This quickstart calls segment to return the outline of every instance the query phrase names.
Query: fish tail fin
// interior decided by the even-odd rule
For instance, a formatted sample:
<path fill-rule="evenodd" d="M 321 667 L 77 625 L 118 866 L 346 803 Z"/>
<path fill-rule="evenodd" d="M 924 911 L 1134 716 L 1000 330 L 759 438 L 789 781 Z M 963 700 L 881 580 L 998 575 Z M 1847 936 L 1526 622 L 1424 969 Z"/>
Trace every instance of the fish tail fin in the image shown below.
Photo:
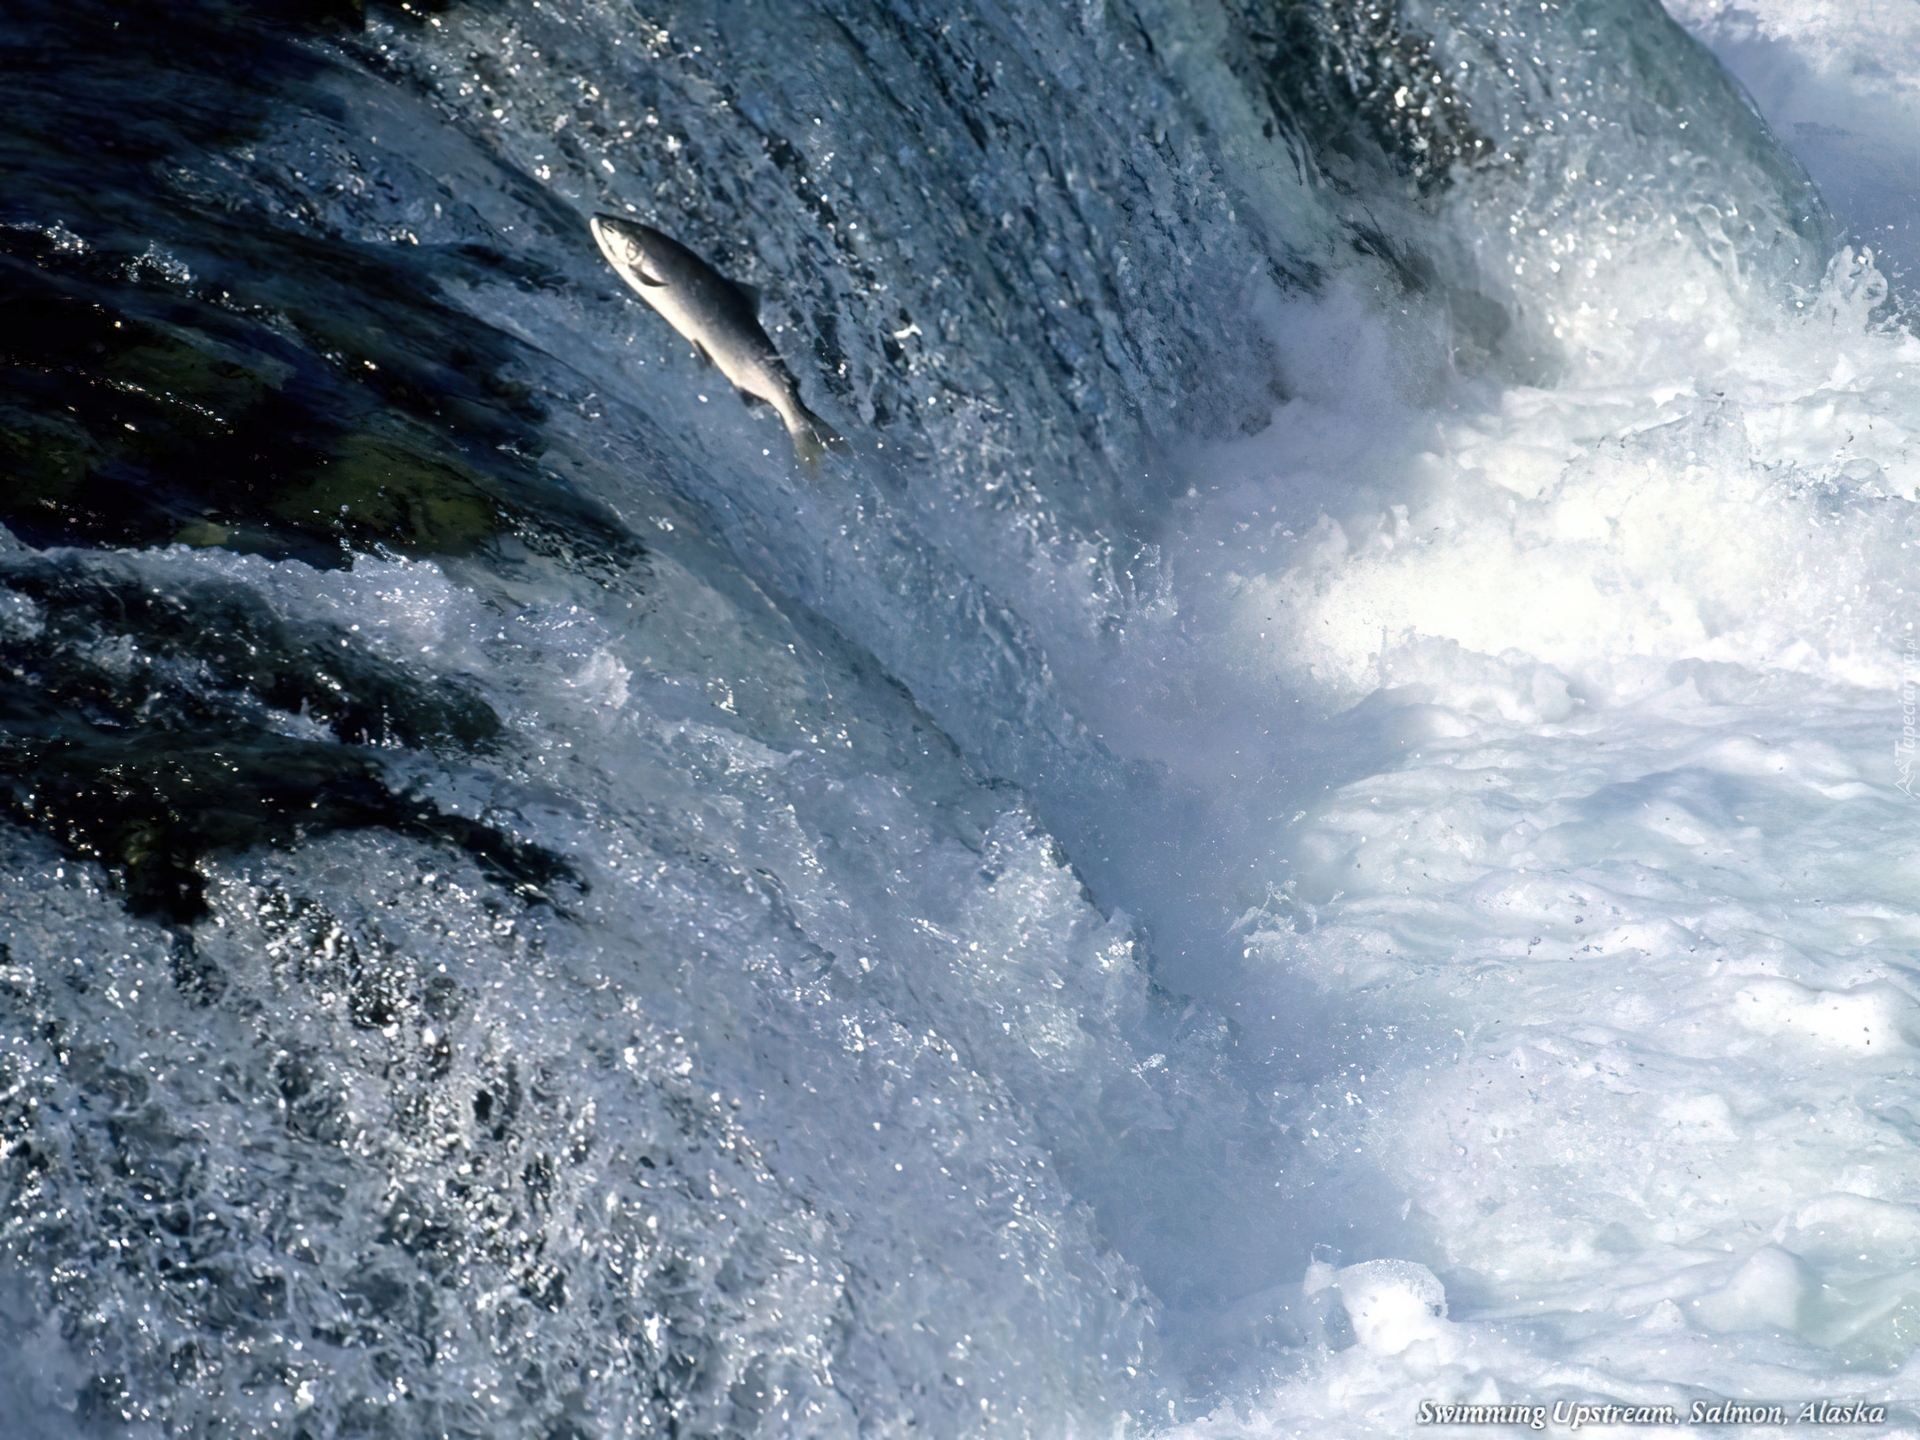
<path fill-rule="evenodd" d="M 796 400 L 785 418 L 793 444 L 796 459 L 810 472 L 814 472 L 830 450 L 843 455 L 852 453 L 849 444 L 829 426 Z"/>

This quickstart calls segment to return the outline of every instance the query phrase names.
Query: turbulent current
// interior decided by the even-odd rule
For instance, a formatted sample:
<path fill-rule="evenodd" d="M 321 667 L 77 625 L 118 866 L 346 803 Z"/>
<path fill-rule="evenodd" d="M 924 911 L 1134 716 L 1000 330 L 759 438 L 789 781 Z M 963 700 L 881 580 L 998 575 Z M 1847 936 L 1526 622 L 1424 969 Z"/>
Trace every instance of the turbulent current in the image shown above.
<path fill-rule="evenodd" d="M 1610 1404 L 1645 1422 L 1738 1404 L 1880 1406 L 1883 1433 L 1920 1434 L 1920 593 L 1919 15 L 1908 0 L 1535 0 L 453 0 L 405 4 L 11 0 L 0 28 L 0 1432 L 10 1437 L 755 1437 L 1390 1437 L 1459 1405 L 1484 1420 Z M 655 226 L 746 287 L 809 408 L 849 444 L 813 467 L 606 266 L 587 230 L 596 212 Z"/>

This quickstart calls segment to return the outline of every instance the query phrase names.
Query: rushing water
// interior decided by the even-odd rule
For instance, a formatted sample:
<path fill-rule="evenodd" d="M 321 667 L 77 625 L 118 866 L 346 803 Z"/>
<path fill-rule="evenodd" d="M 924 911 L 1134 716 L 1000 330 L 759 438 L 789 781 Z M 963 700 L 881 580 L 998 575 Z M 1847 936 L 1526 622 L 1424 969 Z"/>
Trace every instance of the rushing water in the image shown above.
<path fill-rule="evenodd" d="M 1247 1436 L 1405 1434 L 1420 1404 L 1867 1399 L 1920 1427 L 1920 872 L 1913 760 L 1920 349 L 1908 323 L 1920 61 L 1900 7 L 1676 5 L 1760 100 L 1650 0 L 1080 0 L 1076 4 L 559 0 L 173 6 L 18 0 L 1 17 L 0 337 L 0 1431 L 19 1436 Z M 607 269 L 585 228 L 595 211 L 636 215 L 749 286 L 808 403 L 852 444 L 815 471 Z"/>

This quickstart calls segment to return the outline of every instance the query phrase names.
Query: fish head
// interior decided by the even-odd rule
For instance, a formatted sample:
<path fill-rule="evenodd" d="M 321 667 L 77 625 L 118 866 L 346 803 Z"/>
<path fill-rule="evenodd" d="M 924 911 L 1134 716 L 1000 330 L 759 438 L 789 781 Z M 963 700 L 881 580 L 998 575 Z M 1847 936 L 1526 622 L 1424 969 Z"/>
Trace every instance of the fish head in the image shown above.
<path fill-rule="evenodd" d="M 603 255 L 627 283 L 637 289 L 664 287 L 669 283 L 667 276 L 672 271 L 677 245 L 662 233 L 636 221 L 614 216 L 596 215 L 590 221 L 590 230 Z"/>

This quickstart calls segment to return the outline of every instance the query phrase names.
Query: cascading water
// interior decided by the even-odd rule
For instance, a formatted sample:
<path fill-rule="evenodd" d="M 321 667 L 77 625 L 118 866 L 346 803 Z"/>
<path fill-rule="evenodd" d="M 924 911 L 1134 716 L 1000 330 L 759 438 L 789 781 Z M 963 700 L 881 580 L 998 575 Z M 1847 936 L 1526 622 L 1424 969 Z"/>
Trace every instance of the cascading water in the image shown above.
<path fill-rule="evenodd" d="M 1872 1402 L 1920 1426 L 1920 1123 L 1908 549 L 1920 546 L 1920 350 L 1868 245 L 1916 213 L 1897 126 L 1808 153 L 1838 218 L 1714 58 L 1648 0 L 1552 4 L 1094 0 L 1075 6 L 474 0 L 413 6 L 19 4 L 6 13 L 0 524 L 0 1426 L 22 1436 L 1394 1435 L 1435 1405 Z M 655 224 L 749 286 L 809 405 L 852 444 L 814 472 L 605 267 L 585 229 L 596 211 Z M 1785 0 L 1753 13 L 1674 7 L 1750 77 L 1816 73 L 1856 118 L 1906 113 L 1920 59 L 1847 89 L 1860 34 Z"/>

